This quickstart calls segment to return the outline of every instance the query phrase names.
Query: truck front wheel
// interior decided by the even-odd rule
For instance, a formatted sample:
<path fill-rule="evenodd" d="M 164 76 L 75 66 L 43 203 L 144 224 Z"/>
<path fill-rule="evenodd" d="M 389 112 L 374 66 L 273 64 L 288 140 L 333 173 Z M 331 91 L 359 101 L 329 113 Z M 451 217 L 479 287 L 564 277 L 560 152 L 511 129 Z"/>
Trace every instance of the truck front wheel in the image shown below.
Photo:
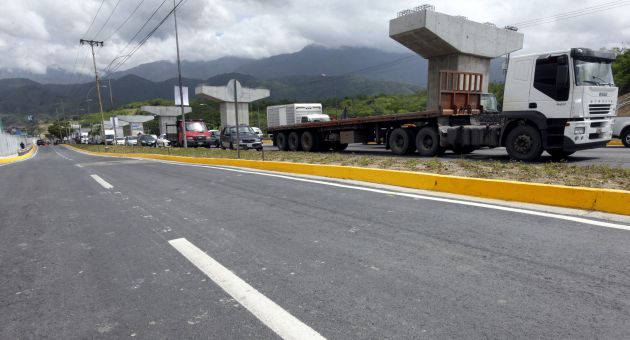
<path fill-rule="evenodd" d="M 297 151 L 301 150 L 300 138 L 300 134 L 298 132 L 294 131 L 289 134 L 288 139 L 288 147 L 290 151 Z"/>
<path fill-rule="evenodd" d="M 440 146 L 439 133 L 436 127 L 430 126 L 425 126 L 419 130 L 415 140 L 417 149 L 420 155 L 426 157 L 431 157 L 443 155 L 446 150 Z"/>
<path fill-rule="evenodd" d="M 278 133 L 276 137 L 276 144 L 279 150 L 282 151 L 287 151 L 288 149 L 288 144 L 287 137 L 286 133 L 282 132 L 280 133 Z"/>
<path fill-rule="evenodd" d="M 630 148 L 630 128 L 626 128 L 626 129 L 621 135 L 621 140 L 623 144 L 626 148 Z"/>
<path fill-rule="evenodd" d="M 530 125 L 519 125 L 509 132 L 506 139 L 506 148 L 509 155 L 512 159 L 523 161 L 533 161 L 539 158 L 543 151 L 542 144 L 542 139 L 538 130 L 534 127 Z"/>

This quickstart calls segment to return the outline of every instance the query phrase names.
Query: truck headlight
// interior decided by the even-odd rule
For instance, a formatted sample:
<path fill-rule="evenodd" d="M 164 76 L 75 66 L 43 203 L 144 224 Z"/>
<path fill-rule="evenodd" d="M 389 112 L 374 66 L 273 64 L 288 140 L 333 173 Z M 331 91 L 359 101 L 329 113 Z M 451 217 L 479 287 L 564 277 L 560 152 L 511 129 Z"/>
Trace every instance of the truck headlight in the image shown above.
<path fill-rule="evenodd" d="M 580 135 L 585 133 L 585 127 L 575 127 L 574 132 L 575 135 Z"/>

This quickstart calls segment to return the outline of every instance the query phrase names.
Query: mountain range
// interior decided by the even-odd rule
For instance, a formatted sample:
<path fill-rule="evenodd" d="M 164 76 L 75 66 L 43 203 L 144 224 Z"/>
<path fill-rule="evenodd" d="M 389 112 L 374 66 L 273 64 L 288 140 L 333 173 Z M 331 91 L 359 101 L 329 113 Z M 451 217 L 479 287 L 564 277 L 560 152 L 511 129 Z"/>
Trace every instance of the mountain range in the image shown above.
<path fill-rule="evenodd" d="M 427 61 L 413 53 L 395 53 L 370 48 L 346 47 L 333 49 L 312 45 L 295 53 L 283 54 L 261 59 L 226 57 L 210 61 L 182 61 L 182 72 L 184 85 L 189 87 L 191 98 L 194 94 L 194 87 L 199 84 L 224 85 L 230 78 L 236 78 L 245 86 L 270 88 L 272 101 L 284 100 L 293 101 L 313 101 L 335 97 L 384 94 L 413 93 L 426 85 Z M 32 113 L 48 116 L 54 116 L 66 110 L 73 113 L 95 111 L 96 95 L 92 78 L 86 75 L 74 75 L 59 69 L 50 68 L 46 74 L 37 74 L 21 71 L 0 70 L 0 112 L 21 115 Z M 155 98 L 172 98 L 177 68 L 175 63 L 167 61 L 156 61 L 111 74 L 101 83 L 106 86 L 111 82 L 114 106 Z M 494 60 L 491 65 L 491 81 L 502 81 L 501 60 Z M 110 107 L 109 88 L 103 88 L 105 110 Z"/>

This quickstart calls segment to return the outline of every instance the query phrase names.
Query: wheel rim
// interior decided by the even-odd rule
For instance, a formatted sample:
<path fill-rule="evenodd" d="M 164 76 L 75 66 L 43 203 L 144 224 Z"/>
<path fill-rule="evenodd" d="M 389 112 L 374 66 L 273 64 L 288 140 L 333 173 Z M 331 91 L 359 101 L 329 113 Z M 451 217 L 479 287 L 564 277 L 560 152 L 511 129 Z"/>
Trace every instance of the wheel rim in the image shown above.
<path fill-rule="evenodd" d="M 422 147 L 425 149 L 431 149 L 433 146 L 433 139 L 429 136 L 427 135 L 422 138 Z"/>
<path fill-rule="evenodd" d="M 533 140 L 530 135 L 524 134 L 520 134 L 522 135 L 517 136 L 513 144 L 515 151 L 520 152 L 518 153 L 524 154 L 530 151 L 532 147 L 533 141 Z"/>
<path fill-rule="evenodd" d="M 397 148 L 401 148 L 404 147 L 404 140 L 403 136 L 399 135 L 397 135 L 394 140 L 394 143 Z"/>
<path fill-rule="evenodd" d="M 628 144 L 630 144 L 630 133 L 626 135 L 625 138 L 625 142 Z"/>
<path fill-rule="evenodd" d="M 310 148 L 310 147 L 312 143 L 310 135 L 306 134 L 305 134 L 303 138 L 303 144 L 305 148 Z"/>

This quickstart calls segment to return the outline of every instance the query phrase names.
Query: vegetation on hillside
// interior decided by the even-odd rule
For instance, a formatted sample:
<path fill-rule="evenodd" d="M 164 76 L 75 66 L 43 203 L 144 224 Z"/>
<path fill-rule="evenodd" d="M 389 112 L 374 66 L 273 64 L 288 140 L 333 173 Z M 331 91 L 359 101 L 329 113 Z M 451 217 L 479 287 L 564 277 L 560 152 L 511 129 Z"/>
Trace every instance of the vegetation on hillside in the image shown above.
<path fill-rule="evenodd" d="M 619 88 L 619 94 L 622 95 L 630 92 L 630 49 L 615 48 L 614 50 L 618 55 L 612 66 L 613 70 L 613 75 L 616 86 Z"/>

